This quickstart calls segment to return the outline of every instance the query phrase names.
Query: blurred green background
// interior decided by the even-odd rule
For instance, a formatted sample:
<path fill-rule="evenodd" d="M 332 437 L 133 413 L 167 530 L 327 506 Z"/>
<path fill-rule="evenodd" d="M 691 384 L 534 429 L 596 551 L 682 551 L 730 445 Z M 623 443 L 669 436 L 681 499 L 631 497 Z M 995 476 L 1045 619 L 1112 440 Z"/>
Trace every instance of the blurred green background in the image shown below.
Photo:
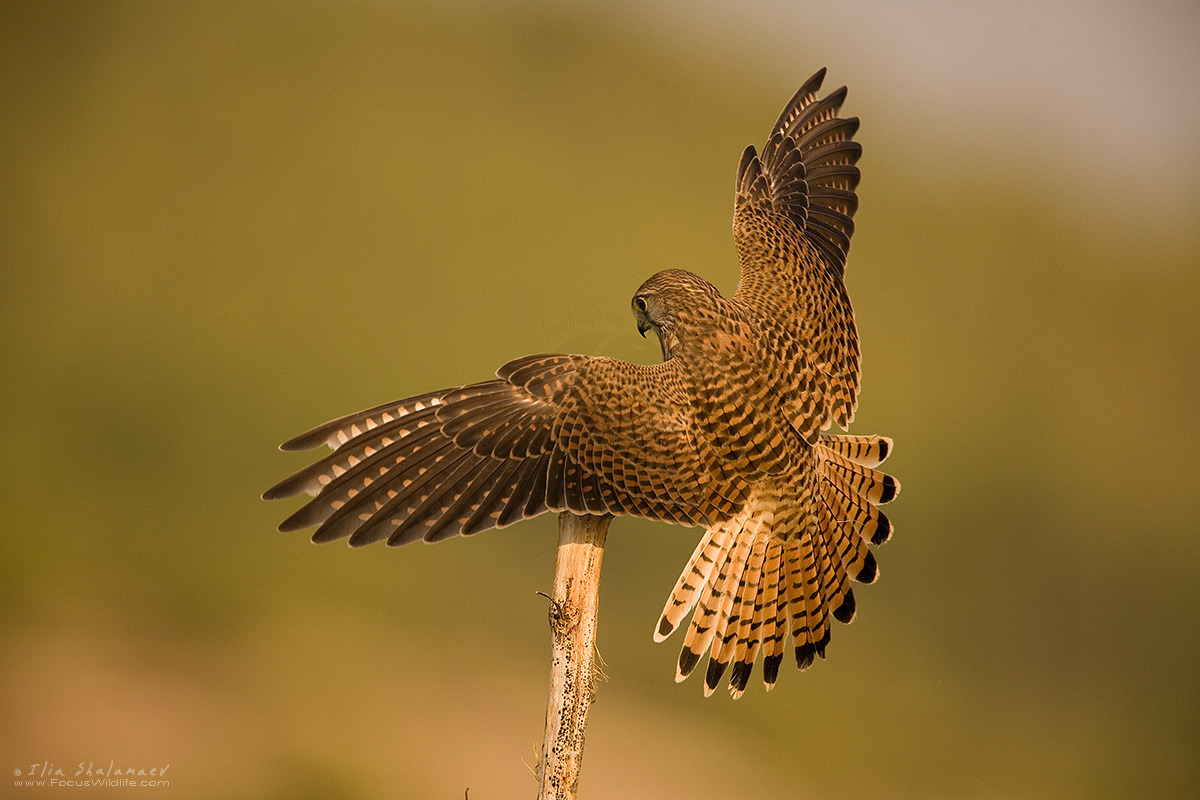
<path fill-rule="evenodd" d="M 859 591 L 859 619 L 836 631 L 826 661 L 735 702 L 671 680 L 679 641 L 653 645 L 651 627 L 699 531 L 620 519 L 612 525 L 604 568 L 599 644 L 608 675 L 592 712 L 581 797 L 1039 798 L 1192 796 L 1200 792 L 1200 423 L 1200 187 L 1195 9 L 1184 3 L 1020 6 L 974 18 L 926 3 L 909 18 L 884 5 L 802 11 L 764 0 L 736 13 L 719 5 L 316 2 L 6 4 L 0 15 L 0 245 L 2 249 L 0 427 L 0 767 L 170 764 L 171 798 L 265 798 L 532 797 L 548 674 L 546 600 L 554 563 L 555 518 L 428 547 L 317 547 L 273 529 L 295 504 L 260 502 L 259 492 L 306 462 L 275 444 L 332 416 L 423 391 L 483 379 L 508 358 L 539 351 L 587 352 L 653 362 L 657 346 L 637 337 L 627 300 L 645 277 L 663 267 L 690 267 L 731 292 L 738 277 L 729 226 L 736 159 L 747 142 L 760 142 L 793 89 L 821 64 L 852 90 L 845 110 L 863 117 L 861 209 L 847 274 L 864 344 L 864 389 L 854 431 L 895 437 L 892 471 L 904 482 L 878 584 Z"/>

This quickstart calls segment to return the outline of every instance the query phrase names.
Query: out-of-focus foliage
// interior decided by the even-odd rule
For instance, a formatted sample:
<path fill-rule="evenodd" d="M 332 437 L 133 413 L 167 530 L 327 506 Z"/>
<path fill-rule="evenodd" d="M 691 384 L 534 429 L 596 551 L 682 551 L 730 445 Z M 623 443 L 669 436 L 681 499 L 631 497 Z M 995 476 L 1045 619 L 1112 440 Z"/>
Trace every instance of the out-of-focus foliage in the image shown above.
<path fill-rule="evenodd" d="M 506 359 L 534 351 L 582 351 L 652 362 L 656 346 L 637 338 L 627 300 L 644 277 L 665 266 L 691 267 L 731 292 L 737 272 L 729 229 L 735 163 L 817 62 L 786 79 L 688 62 L 582 12 L 413 8 L 398 3 L 8 5 L 0 15 L 0 244 L 3 254 L 0 502 L 0 766 L 11 771 L 49 760 L 72 774 L 78 761 L 170 766 L 171 797 L 290 797 L 530 796 L 548 665 L 544 598 L 553 571 L 554 518 L 431 547 L 318 548 L 271 530 L 293 505 L 261 503 L 258 492 L 305 461 L 273 451 L 276 443 L 328 417 L 428 389 L 482 379 Z M 921 127 L 921 115 L 868 86 L 854 86 L 846 110 L 864 117 L 861 207 L 848 275 L 865 349 L 864 393 L 854 430 L 894 436 L 893 470 L 904 483 L 877 585 L 859 590 L 859 620 L 836 630 L 827 661 L 734 703 L 670 681 L 678 644 L 652 645 L 651 626 L 698 533 L 622 519 L 612 525 L 604 573 L 599 645 L 609 677 L 594 708 L 582 785 L 585 796 L 1068 797 L 1189 796 L 1200 786 L 1200 627 L 1196 394 L 1200 391 L 1200 239 L 1195 228 L 1143 236 L 1014 161 L 998 164 L 989 145 L 948 154 L 933 131 L 915 145 L 888 133 Z"/>

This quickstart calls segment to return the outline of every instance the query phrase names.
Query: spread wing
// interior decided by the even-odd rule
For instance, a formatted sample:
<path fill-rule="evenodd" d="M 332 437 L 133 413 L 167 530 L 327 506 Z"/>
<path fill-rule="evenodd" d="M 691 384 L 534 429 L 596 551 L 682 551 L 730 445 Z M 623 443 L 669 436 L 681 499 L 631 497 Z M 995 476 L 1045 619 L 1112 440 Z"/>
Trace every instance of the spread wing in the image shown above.
<path fill-rule="evenodd" d="M 318 526 L 312 540 L 322 542 L 348 537 L 352 546 L 386 539 L 389 545 L 475 533 L 550 511 L 568 510 L 581 514 L 630 514 L 684 524 L 706 523 L 711 489 L 696 479 L 710 462 L 696 437 L 692 411 L 675 366 L 669 362 L 644 367 L 611 359 L 568 355 L 540 355 L 514 360 L 497 371 L 497 380 L 417 396 L 333 420 L 281 445 L 282 450 L 303 450 L 326 444 L 334 451 L 266 491 L 264 499 L 282 498 L 305 492 L 314 498 L 279 526 L 286 531 Z"/>
<path fill-rule="evenodd" d="M 769 346 L 778 378 L 790 382 L 795 426 L 807 435 L 836 421 L 844 429 L 853 418 L 859 386 L 860 351 L 852 310 L 843 279 L 857 202 L 855 191 L 860 175 L 856 165 L 862 146 L 851 140 L 858 127 L 858 119 L 837 116 L 847 92 L 844 87 L 818 99 L 824 68 L 803 85 L 781 113 L 760 156 L 752 145 L 746 149 L 738 166 L 733 227 L 742 275 L 734 298 L 773 336 Z"/>

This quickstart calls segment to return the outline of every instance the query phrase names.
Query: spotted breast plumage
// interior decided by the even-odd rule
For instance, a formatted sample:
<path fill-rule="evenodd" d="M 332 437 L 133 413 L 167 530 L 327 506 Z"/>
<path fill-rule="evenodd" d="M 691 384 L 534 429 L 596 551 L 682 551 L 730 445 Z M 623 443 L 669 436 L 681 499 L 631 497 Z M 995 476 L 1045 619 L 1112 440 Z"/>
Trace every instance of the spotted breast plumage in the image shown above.
<path fill-rule="evenodd" d="M 707 529 L 666 602 L 653 637 L 662 641 L 691 613 L 678 664 L 677 681 L 690 674 L 708 652 L 704 692 L 710 695 L 728 669 L 730 693 L 740 697 L 761 651 L 763 682 L 771 689 L 790 641 L 801 670 L 825 653 L 833 621 L 850 622 L 856 610 L 851 581 L 871 583 L 878 573 L 871 547 L 889 539 L 893 526 L 878 507 L 896 497 L 900 484 L 877 468 L 892 450 L 889 438 L 828 433 L 833 422 L 845 430 L 854 417 L 860 381 L 859 339 L 843 278 L 857 204 L 858 119 L 838 116 L 846 89 L 818 97 L 824 69 L 807 81 L 786 106 L 760 153 L 748 146 L 737 167 L 733 229 L 742 275 L 731 299 L 696 274 L 671 268 L 643 282 L 631 301 L 638 329 L 659 336 L 664 361 L 649 366 L 581 355 L 533 355 L 514 360 L 497 370 L 497 379 L 408 398 L 334 420 L 284 443 L 282 450 L 304 450 L 326 443 L 333 452 L 267 490 L 266 500 L 307 492 L 313 498 L 279 526 L 287 532 L 315 526 L 314 542 L 347 538 L 352 546 L 383 540 L 392 545 L 471 534 L 551 511 L 636 516 Z"/>

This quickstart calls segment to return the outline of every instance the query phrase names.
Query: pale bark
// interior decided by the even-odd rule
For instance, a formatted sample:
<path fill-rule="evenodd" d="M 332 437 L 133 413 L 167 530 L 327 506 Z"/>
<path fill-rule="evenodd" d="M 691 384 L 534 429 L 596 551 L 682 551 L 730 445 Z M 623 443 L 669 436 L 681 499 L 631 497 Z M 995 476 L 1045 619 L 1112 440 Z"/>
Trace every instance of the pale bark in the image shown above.
<path fill-rule="evenodd" d="M 594 656 L 600 568 L 610 516 L 582 516 L 563 511 L 559 517 L 559 539 L 554 584 L 549 613 L 553 641 L 551 678 L 544 739 L 539 764 L 540 800 L 572 800 L 576 797 L 589 707 L 594 696 L 597 673 Z"/>

